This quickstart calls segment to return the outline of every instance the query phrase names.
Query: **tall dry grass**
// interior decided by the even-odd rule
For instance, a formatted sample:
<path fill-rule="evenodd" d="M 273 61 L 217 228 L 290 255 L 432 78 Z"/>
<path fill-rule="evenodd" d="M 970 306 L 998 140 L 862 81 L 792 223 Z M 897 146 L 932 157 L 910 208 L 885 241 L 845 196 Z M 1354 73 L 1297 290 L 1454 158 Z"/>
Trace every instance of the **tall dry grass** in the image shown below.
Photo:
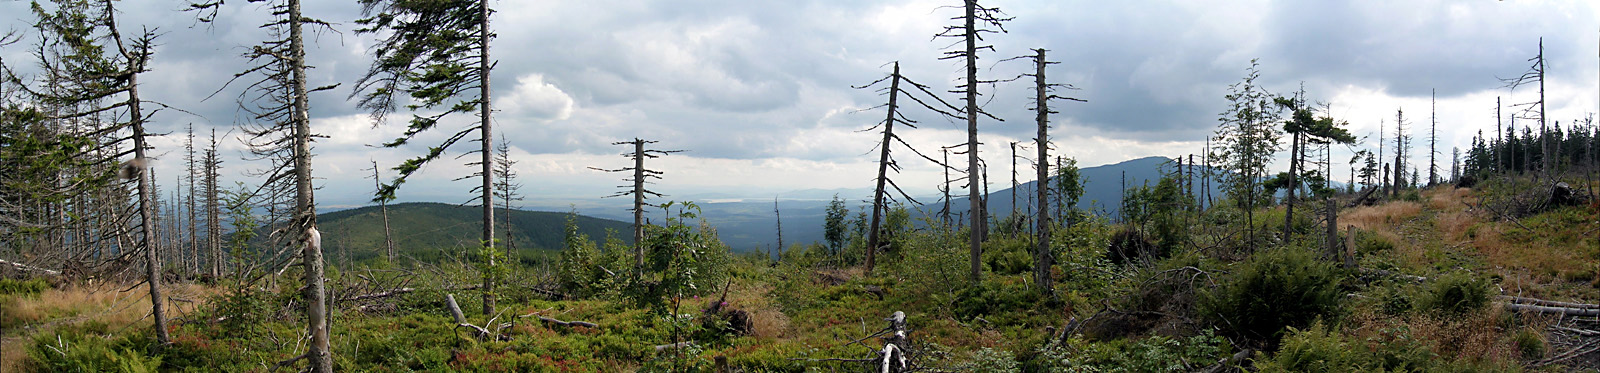
<path fill-rule="evenodd" d="M 57 326 L 94 321 L 104 323 L 112 330 L 143 327 L 151 327 L 148 288 L 141 286 L 129 289 L 128 285 L 98 283 L 47 289 L 37 296 L 25 297 L 9 297 L 0 304 L 0 313 L 18 325 L 3 332 L 0 342 L 0 372 L 18 371 L 28 345 L 35 336 L 51 332 Z M 164 289 L 167 300 L 164 304 L 169 318 L 183 317 L 198 310 L 209 296 L 219 293 L 221 289 L 192 284 L 178 284 Z"/>

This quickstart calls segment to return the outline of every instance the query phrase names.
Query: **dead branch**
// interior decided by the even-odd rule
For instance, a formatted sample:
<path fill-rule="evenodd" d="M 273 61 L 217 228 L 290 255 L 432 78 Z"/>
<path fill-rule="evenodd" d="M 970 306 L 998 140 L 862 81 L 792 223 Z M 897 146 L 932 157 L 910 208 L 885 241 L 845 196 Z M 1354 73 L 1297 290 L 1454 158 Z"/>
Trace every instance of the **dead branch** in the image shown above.
<path fill-rule="evenodd" d="M 31 266 L 20 263 L 3 260 L 0 260 L 0 265 L 4 265 L 9 266 L 16 270 L 28 272 L 35 272 L 42 273 L 49 276 L 57 276 L 62 273 L 59 271 Z"/>
<path fill-rule="evenodd" d="M 538 319 L 543 322 L 568 327 L 581 326 L 591 328 L 598 328 L 598 325 L 593 323 L 582 321 L 565 321 L 543 316 L 537 316 Z"/>
<path fill-rule="evenodd" d="M 675 349 L 687 347 L 692 345 L 695 343 L 692 341 L 686 341 L 680 342 L 653 346 L 653 349 L 658 352 L 670 349 Z"/>
<path fill-rule="evenodd" d="M 1555 307 L 1583 309 L 1600 309 L 1600 304 L 1590 304 L 1556 301 L 1546 300 L 1542 299 L 1511 296 L 1498 296 L 1502 299 L 1514 304 L 1522 304 Z"/>
<path fill-rule="evenodd" d="M 1583 316 L 1587 317 L 1600 316 L 1600 308 L 1583 308 L 1561 307 L 1520 304 L 1507 303 L 1502 305 L 1508 310 L 1523 312 L 1531 312 L 1545 314 L 1556 314 L 1564 316 Z"/>
<path fill-rule="evenodd" d="M 466 327 L 474 331 L 474 336 L 481 341 L 486 341 L 494 335 L 486 329 L 472 324 L 467 321 L 452 294 L 446 294 L 447 306 L 457 324 L 456 328 Z"/>
<path fill-rule="evenodd" d="M 388 297 L 401 294 L 409 293 L 416 290 L 413 288 L 406 287 L 404 288 L 399 288 L 377 293 L 358 295 L 344 298 L 340 301 L 355 301 Z"/>

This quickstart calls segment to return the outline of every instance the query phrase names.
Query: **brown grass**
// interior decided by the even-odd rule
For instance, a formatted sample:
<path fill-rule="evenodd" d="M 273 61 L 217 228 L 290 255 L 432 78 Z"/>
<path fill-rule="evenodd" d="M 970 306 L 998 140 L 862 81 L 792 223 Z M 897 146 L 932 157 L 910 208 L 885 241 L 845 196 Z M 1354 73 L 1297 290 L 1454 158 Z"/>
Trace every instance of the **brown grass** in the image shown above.
<path fill-rule="evenodd" d="M 1391 230 L 1393 226 L 1418 215 L 1421 211 L 1421 204 L 1408 201 L 1399 201 L 1379 205 L 1358 207 L 1343 214 L 1339 217 L 1340 224 L 1353 225 L 1362 230 L 1377 230 L 1381 228 Z"/>
<path fill-rule="evenodd" d="M 729 306 L 748 312 L 751 319 L 753 336 L 760 338 L 782 338 L 789 337 L 793 331 L 790 326 L 790 319 L 776 305 L 770 294 L 773 288 L 771 284 L 763 283 L 737 284 L 729 291 L 728 298 Z"/>
<path fill-rule="evenodd" d="M 36 297 L 15 297 L 0 306 L 0 312 L 21 322 L 22 327 L 5 330 L 0 347 L 0 372 L 18 371 L 28 345 L 34 336 L 50 332 L 54 327 L 65 324 L 75 324 L 93 320 L 105 323 L 113 330 L 134 327 L 149 327 L 150 306 L 147 287 L 140 286 L 123 293 L 128 285 L 99 283 L 87 285 L 71 285 L 58 289 L 47 289 Z M 176 318 L 192 313 L 204 303 L 206 297 L 216 294 L 221 290 L 193 284 L 179 284 L 163 289 L 169 301 L 165 303 L 168 318 Z"/>

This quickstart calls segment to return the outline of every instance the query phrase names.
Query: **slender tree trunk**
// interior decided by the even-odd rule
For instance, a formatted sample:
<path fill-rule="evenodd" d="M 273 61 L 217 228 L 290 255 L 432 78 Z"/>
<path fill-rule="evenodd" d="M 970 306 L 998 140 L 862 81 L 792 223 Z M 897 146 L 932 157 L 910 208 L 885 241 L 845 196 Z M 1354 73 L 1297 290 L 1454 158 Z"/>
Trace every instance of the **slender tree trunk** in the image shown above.
<path fill-rule="evenodd" d="M 1044 295 L 1054 297 L 1053 291 L 1051 243 L 1051 222 L 1047 212 L 1049 203 L 1047 192 L 1048 177 L 1048 148 L 1049 140 L 1048 135 L 1049 113 L 1048 102 L 1049 96 L 1046 75 L 1046 50 L 1042 48 L 1034 50 L 1038 53 L 1035 58 L 1036 117 L 1037 127 L 1036 140 L 1037 156 L 1036 182 L 1035 189 L 1038 206 L 1035 255 L 1035 279 Z"/>
<path fill-rule="evenodd" d="M 495 226 L 493 206 L 493 196 L 492 173 L 493 161 L 492 142 L 493 134 L 491 126 L 490 63 L 489 0 L 479 0 L 481 23 L 478 36 L 481 46 L 479 60 L 479 83 L 481 146 L 481 170 L 483 174 L 481 195 L 483 206 L 483 240 L 488 252 L 495 252 L 494 232 Z M 486 273 L 484 277 L 483 310 L 486 317 L 493 315 L 495 310 L 494 279 L 492 275 Z M 496 267 L 493 255 L 487 255 L 487 264 L 491 271 Z"/>
<path fill-rule="evenodd" d="M 774 197 L 774 211 L 776 219 L 776 226 L 777 246 L 775 251 L 780 254 L 784 247 L 783 233 L 781 221 L 781 211 L 779 208 L 778 198 Z M 773 260 L 773 256 L 770 252 L 766 260 Z"/>
<path fill-rule="evenodd" d="M 397 264 L 397 255 L 392 237 L 391 229 L 387 209 L 387 198 L 379 198 L 381 216 L 383 224 L 386 255 L 387 260 L 392 264 Z M 381 189 L 382 186 L 377 163 L 372 160 L 375 188 Z"/>
<path fill-rule="evenodd" d="M 968 177 L 969 187 L 969 212 L 972 229 L 969 233 L 970 269 L 969 279 L 974 285 L 981 281 L 981 245 L 984 235 L 982 231 L 986 217 L 979 190 L 982 182 L 979 168 L 978 135 L 978 118 L 980 114 L 977 99 L 977 71 L 976 42 L 977 38 L 976 15 L 977 0 L 964 0 L 965 42 L 965 66 L 966 70 L 965 81 L 966 118 L 968 123 L 967 134 Z"/>
<path fill-rule="evenodd" d="M 147 164 L 145 130 L 137 87 L 139 73 L 129 74 L 128 104 L 132 122 L 135 159 L 135 167 L 141 168 L 137 172 L 137 188 L 139 196 L 139 207 L 142 224 L 142 237 L 147 267 L 147 282 L 152 305 L 152 316 L 155 334 L 158 345 L 164 346 L 170 343 L 164 307 L 164 298 L 161 294 L 162 281 L 160 252 L 155 230 L 157 226 L 152 197 L 153 172 L 144 168 Z M 142 70 L 142 57 L 130 69 L 136 72 Z"/>
<path fill-rule="evenodd" d="M 1543 166 L 1543 175 L 1548 180 L 1552 175 L 1552 157 L 1549 150 L 1549 133 L 1546 126 L 1547 120 L 1545 89 L 1546 64 L 1543 52 L 1542 36 L 1539 42 L 1539 51 L 1538 60 L 1539 72 L 1539 85 L 1540 127 L 1541 132 L 1540 137 Z"/>
<path fill-rule="evenodd" d="M 1291 150 L 1289 166 L 1289 178 L 1285 200 L 1286 208 L 1286 212 L 1284 222 L 1284 237 L 1286 241 L 1292 236 L 1292 223 L 1294 212 L 1296 190 L 1299 182 L 1298 178 L 1300 158 L 1303 151 L 1300 140 L 1301 133 L 1304 129 L 1291 133 Z"/>
<path fill-rule="evenodd" d="M 949 147 L 941 147 L 943 157 L 942 161 L 944 178 L 943 199 L 943 207 L 941 211 L 942 217 L 942 221 L 946 230 L 951 229 L 952 223 L 950 205 L 951 200 L 950 189 L 951 182 L 949 170 Z"/>
<path fill-rule="evenodd" d="M 889 155 L 889 148 L 893 139 L 893 125 L 896 120 L 898 89 L 900 82 L 900 71 L 898 62 L 896 61 L 891 79 L 886 119 L 884 123 L 883 139 L 880 147 L 880 158 L 873 203 L 866 252 L 865 274 L 871 276 L 875 263 L 875 253 L 880 246 L 881 217 L 886 209 L 885 202 L 885 192 L 887 172 L 890 160 Z"/>
<path fill-rule="evenodd" d="M 634 183 L 633 190 L 634 201 L 633 208 L 634 221 L 633 225 L 635 246 L 634 255 L 635 259 L 636 273 L 642 274 L 644 268 L 644 251 L 643 247 L 644 241 L 643 211 L 645 191 L 644 187 L 645 177 L 644 160 L 646 156 L 644 148 L 645 140 L 635 138 L 633 143 L 635 147 L 634 156 L 635 164 L 633 169 L 634 173 L 633 179 Z"/>
<path fill-rule="evenodd" d="M 308 333 L 311 340 L 307 354 L 310 371 L 322 373 L 332 371 L 331 353 L 327 319 L 327 302 L 324 284 L 325 276 L 320 233 L 318 233 L 311 172 L 310 132 L 305 55 L 302 29 L 301 0 L 289 0 L 288 17 L 293 97 L 291 119 L 294 123 L 293 145 L 294 149 L 296 196 L 295 220 L 304 226 L 304 249 L 302 256 L 305 273 L 305 296 L 307 304 Z"/>

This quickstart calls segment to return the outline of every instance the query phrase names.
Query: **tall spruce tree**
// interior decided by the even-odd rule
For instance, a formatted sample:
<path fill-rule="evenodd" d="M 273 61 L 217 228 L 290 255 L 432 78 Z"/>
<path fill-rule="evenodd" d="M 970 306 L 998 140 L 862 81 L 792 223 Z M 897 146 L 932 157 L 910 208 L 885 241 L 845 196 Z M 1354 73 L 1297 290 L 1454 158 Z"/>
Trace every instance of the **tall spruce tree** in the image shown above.
<path fill-rule="evenodd" d="M 364 27 L 356 29 L 357 33 L 378 34 L 380 39 L 372 48 L 374 62 L 352 92 L 351 98 L 360 95 L 359 106 L 370 111 L 374 118 L 380 122 L 399 106 L 400 97 L 408 97 L 413 101 L 403 106 L 413 112 L 443 108 L 442 113 L 413 115 L 403 136 L 382 145 L 386 147 L 397 147 L 407 144 L 417 135 L 437 127 L 441 119 L 451 114 L 477 112 L 479 121 L 475 125 L 458 130 L 441 143 L 430 147 L 426 154 L 407 160 L 394 168 L 399 174 L 378 192 L 377 198 L 392 198 L 396 189 L 424 165 L 439 158 L 454 144 L 476 131 L 480 148 L 469 152 L 479 152 L 480 160 L 467 164 L 481 167 L 476 175 L 482 182 L 472 190 L 479 193 L 472 198 L 482 203 L 482 243 L 486 267 L 483 278 L 483 312 L 486 317 L 494 313 L 496 300 L 493 274 L 503 264 L 494 262 L 498 252 L 495 247 L 493 141 L 490 78 L 493 63 L 490 58 L 490 41 L 493 35 L 489 27 L 490 8 L 487 0 L 358 0 L 363 6 L 364 18 L 356 21 Z M 467 96 L 475 89 L 476 97 Z"/>

